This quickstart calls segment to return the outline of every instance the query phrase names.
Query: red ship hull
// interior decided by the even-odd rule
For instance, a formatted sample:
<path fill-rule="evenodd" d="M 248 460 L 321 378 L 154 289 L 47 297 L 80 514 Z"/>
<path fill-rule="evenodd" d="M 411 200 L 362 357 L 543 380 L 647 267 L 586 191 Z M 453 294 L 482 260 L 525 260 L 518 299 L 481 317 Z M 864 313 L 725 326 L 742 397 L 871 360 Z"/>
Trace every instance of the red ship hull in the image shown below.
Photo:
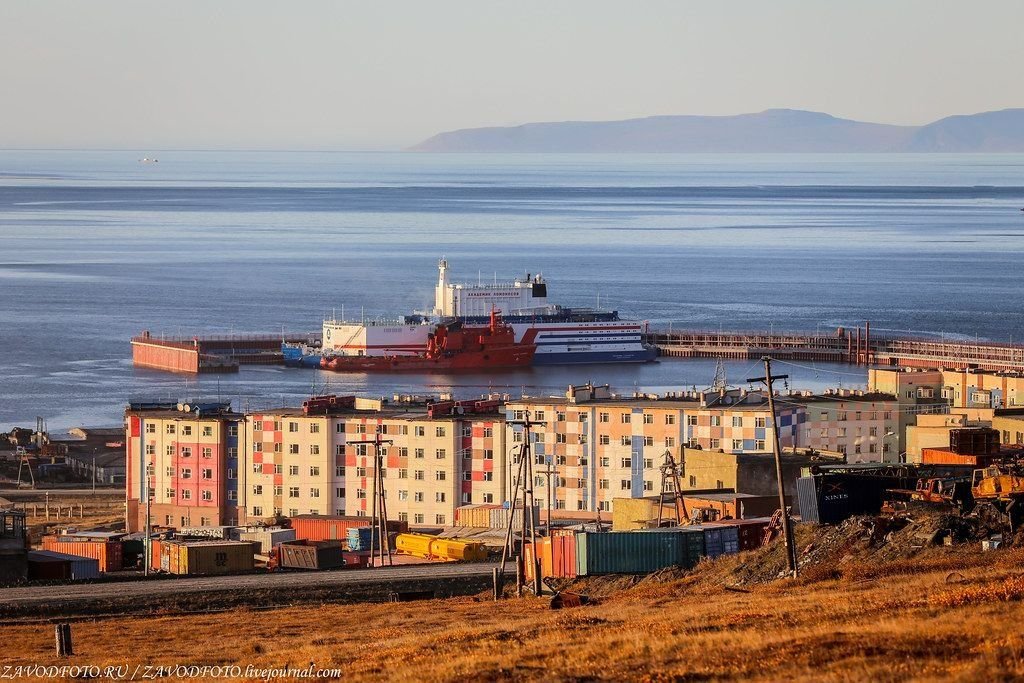
<path fill-rule="evenodd" d="M 483 371 L 531 366 L 536 349 L 536 344 L 516 344 L 514 330 L 502 322 L 495 311 L 489 327 L 467 328 L 460 324 L 440 325 L 429 338 L 427 351 L 423 354 L 406 356 L 326 356 L 321 359 L 321 367 L 332 371 L 360 373 L 375 372 L 424 372 Z"/>

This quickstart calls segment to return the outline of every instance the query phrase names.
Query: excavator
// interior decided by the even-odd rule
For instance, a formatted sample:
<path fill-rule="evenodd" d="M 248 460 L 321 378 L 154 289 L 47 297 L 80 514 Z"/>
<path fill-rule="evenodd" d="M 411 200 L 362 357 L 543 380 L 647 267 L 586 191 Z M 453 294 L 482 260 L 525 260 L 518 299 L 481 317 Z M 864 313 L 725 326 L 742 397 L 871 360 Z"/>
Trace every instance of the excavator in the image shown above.
<path fill-rule="evenodd" d="M 911 507 L 922 505 L 928 507 L 954 507 L 964 514 L 970 513 L 975 506 L 970 477 L 961 475 L 961 477 L 925 478 L 918 480 L 914 489 L 890 489 L 886 491 L 887 496 L 883 504 L 883 511 L 891 513 L 906 510 Z"/>
<path fill-rule="evenodd" d="M 1024 497 L 1024 476 L 1005 468 L 992 466 L 981 469 L 974 470 L 971 479 L 971 491 L 974 500 L 978 505 L 990 506 L 1008 519 L 1011 531 L 1015 531 L 1024 519 L 1024 503 L 1020 502 Z"/>

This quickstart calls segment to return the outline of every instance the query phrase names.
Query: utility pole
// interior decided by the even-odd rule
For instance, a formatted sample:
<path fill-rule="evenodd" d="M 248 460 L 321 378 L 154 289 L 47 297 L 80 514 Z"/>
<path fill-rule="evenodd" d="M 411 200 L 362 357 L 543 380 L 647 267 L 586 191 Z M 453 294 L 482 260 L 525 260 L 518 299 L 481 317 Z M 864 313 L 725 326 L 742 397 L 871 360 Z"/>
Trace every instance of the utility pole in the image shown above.
<path fill-rule="evenodd" d="M 775 410 L 773 384 L 774 379 L 788 379 L 788 375 L 778 375 L 773 377 L 771 373 L 771 359 L 768 355 L 762 358 L 765 366 L 765 377 L 748 378 L 747 382 L 760 382 L 765 384 L 767 388 L 769 409 L 772 415 L 773 441 L 773 451 L 776 469 L 780 506 L 780 510 L 782 517 L 788 564 L 790 572 L 795 578 L 798 574 L 797 559 L 792 527 L 787 505 L 782 464 L 778 420 Z"/>
<path fill-rule="evenodd" d="M 370 557 L 372 566 L 378 566 L 375 562 L 375 553 L 379 553 L 380 566 L 384 566 L 385 552 L 388 566 L 393 564 L 387 529 L 388 520 L 387 515 L 382 453 L 383 444 L 393 445 L 393 440 L 383 440 L 378 430 L 373 440 L 347 441 L 346 444 L 357 444 L 374 445 L 374 471 L 372 487 L 372 493 L 373 499 L 371 517 Z"/>
<path fill-rule="evenodd" d="M 547 507 L 546 526 L 547 534 L 550 538 L 551 532 L 551 523 L 553 494 L 552 481 L 552 475 L 555 475 L 555 481 L 557 484 L 557 470 L 550 464 L 545 469 L 538 472 L 546 477 L 546 499 Z"/>
<path fill-rule="evenodd" d="M 512 539 L 517 501 L 521 501 L 519 508 L 521 513 L 520 526 L 521 544 L 518 558 L 517 593 L 521 598 L 525 582 L 525 549 L 528 535 L 532 545 L 536 542 L 536 527 L 532 513 L 535 503 L 533 484 L 532 427 L 548 423 L 531 421 L 528 414 L 521 420 L 507 421 L 508 425 L 523 427 L 523 436 L 518 459 L 518 471 L 515 481 L 513 496 L 509 502 L 510 507 L 505 539 L 499 572 L 501 581 L 503 579 L 507 561 L 512 553 Z M 541 593 L 540 564 L 534 549 L 533 558 L 533 590 L 536 595 Z"/>

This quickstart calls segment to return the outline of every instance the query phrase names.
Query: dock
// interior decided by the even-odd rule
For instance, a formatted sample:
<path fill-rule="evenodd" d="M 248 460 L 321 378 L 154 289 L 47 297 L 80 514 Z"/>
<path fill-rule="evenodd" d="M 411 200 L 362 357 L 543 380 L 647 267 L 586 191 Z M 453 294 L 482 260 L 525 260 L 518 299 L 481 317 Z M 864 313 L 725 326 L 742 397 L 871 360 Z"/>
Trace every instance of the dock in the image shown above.
<path fill-rule="evenodd" d="M 133 362 L 135 366 L 180 373 L 229 373 L 238 371 L 240 365 L 270 365 L 283 363 L 281 348 L 282 342 L 307 344 L 319 341 L 319 335 L 310 333 L 272 334 L 239 334 L 199 337 L 164 337 L 145 332 L 131 339 Z"/>
<path fill-rule="evenodd" d="M 1000 372 L 1024 372 L 1024 345 L 993 342 L 871 336 L 870 323 L 862 328 L 847 329 L 841 328 L 830 334 L 798 334 L 761 332 L 649 331 L 644 341 L 658 348 L 660 356 L 682 358 L 712 358 L 755 360 L 767 355 L 782 360 L 842 363 L 854 365 L 875 366 L 944 368 L 964 370 L 974 368 Z"/>

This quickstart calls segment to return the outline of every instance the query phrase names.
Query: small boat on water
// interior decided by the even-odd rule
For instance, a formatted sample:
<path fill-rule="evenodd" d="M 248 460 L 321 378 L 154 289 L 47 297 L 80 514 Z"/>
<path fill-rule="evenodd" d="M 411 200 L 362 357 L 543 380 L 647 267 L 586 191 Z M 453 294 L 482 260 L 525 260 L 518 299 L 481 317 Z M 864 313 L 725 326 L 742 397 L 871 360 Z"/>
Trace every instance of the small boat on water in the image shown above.
<path fill-rule="evenodd" d="M 537 348 L 537 344 L 517 342 L 514 328 L 501 320 L 499 311 L 492 311 L 488 326 L 468 326 L 459 321 L 441 323 L 428 335 L 427 348 L 423 353 L 407 355 L 324 355 L 321 359 L 321 368 L 338 372 L 399 372 L 482 371 L 531 366 Z"/>

